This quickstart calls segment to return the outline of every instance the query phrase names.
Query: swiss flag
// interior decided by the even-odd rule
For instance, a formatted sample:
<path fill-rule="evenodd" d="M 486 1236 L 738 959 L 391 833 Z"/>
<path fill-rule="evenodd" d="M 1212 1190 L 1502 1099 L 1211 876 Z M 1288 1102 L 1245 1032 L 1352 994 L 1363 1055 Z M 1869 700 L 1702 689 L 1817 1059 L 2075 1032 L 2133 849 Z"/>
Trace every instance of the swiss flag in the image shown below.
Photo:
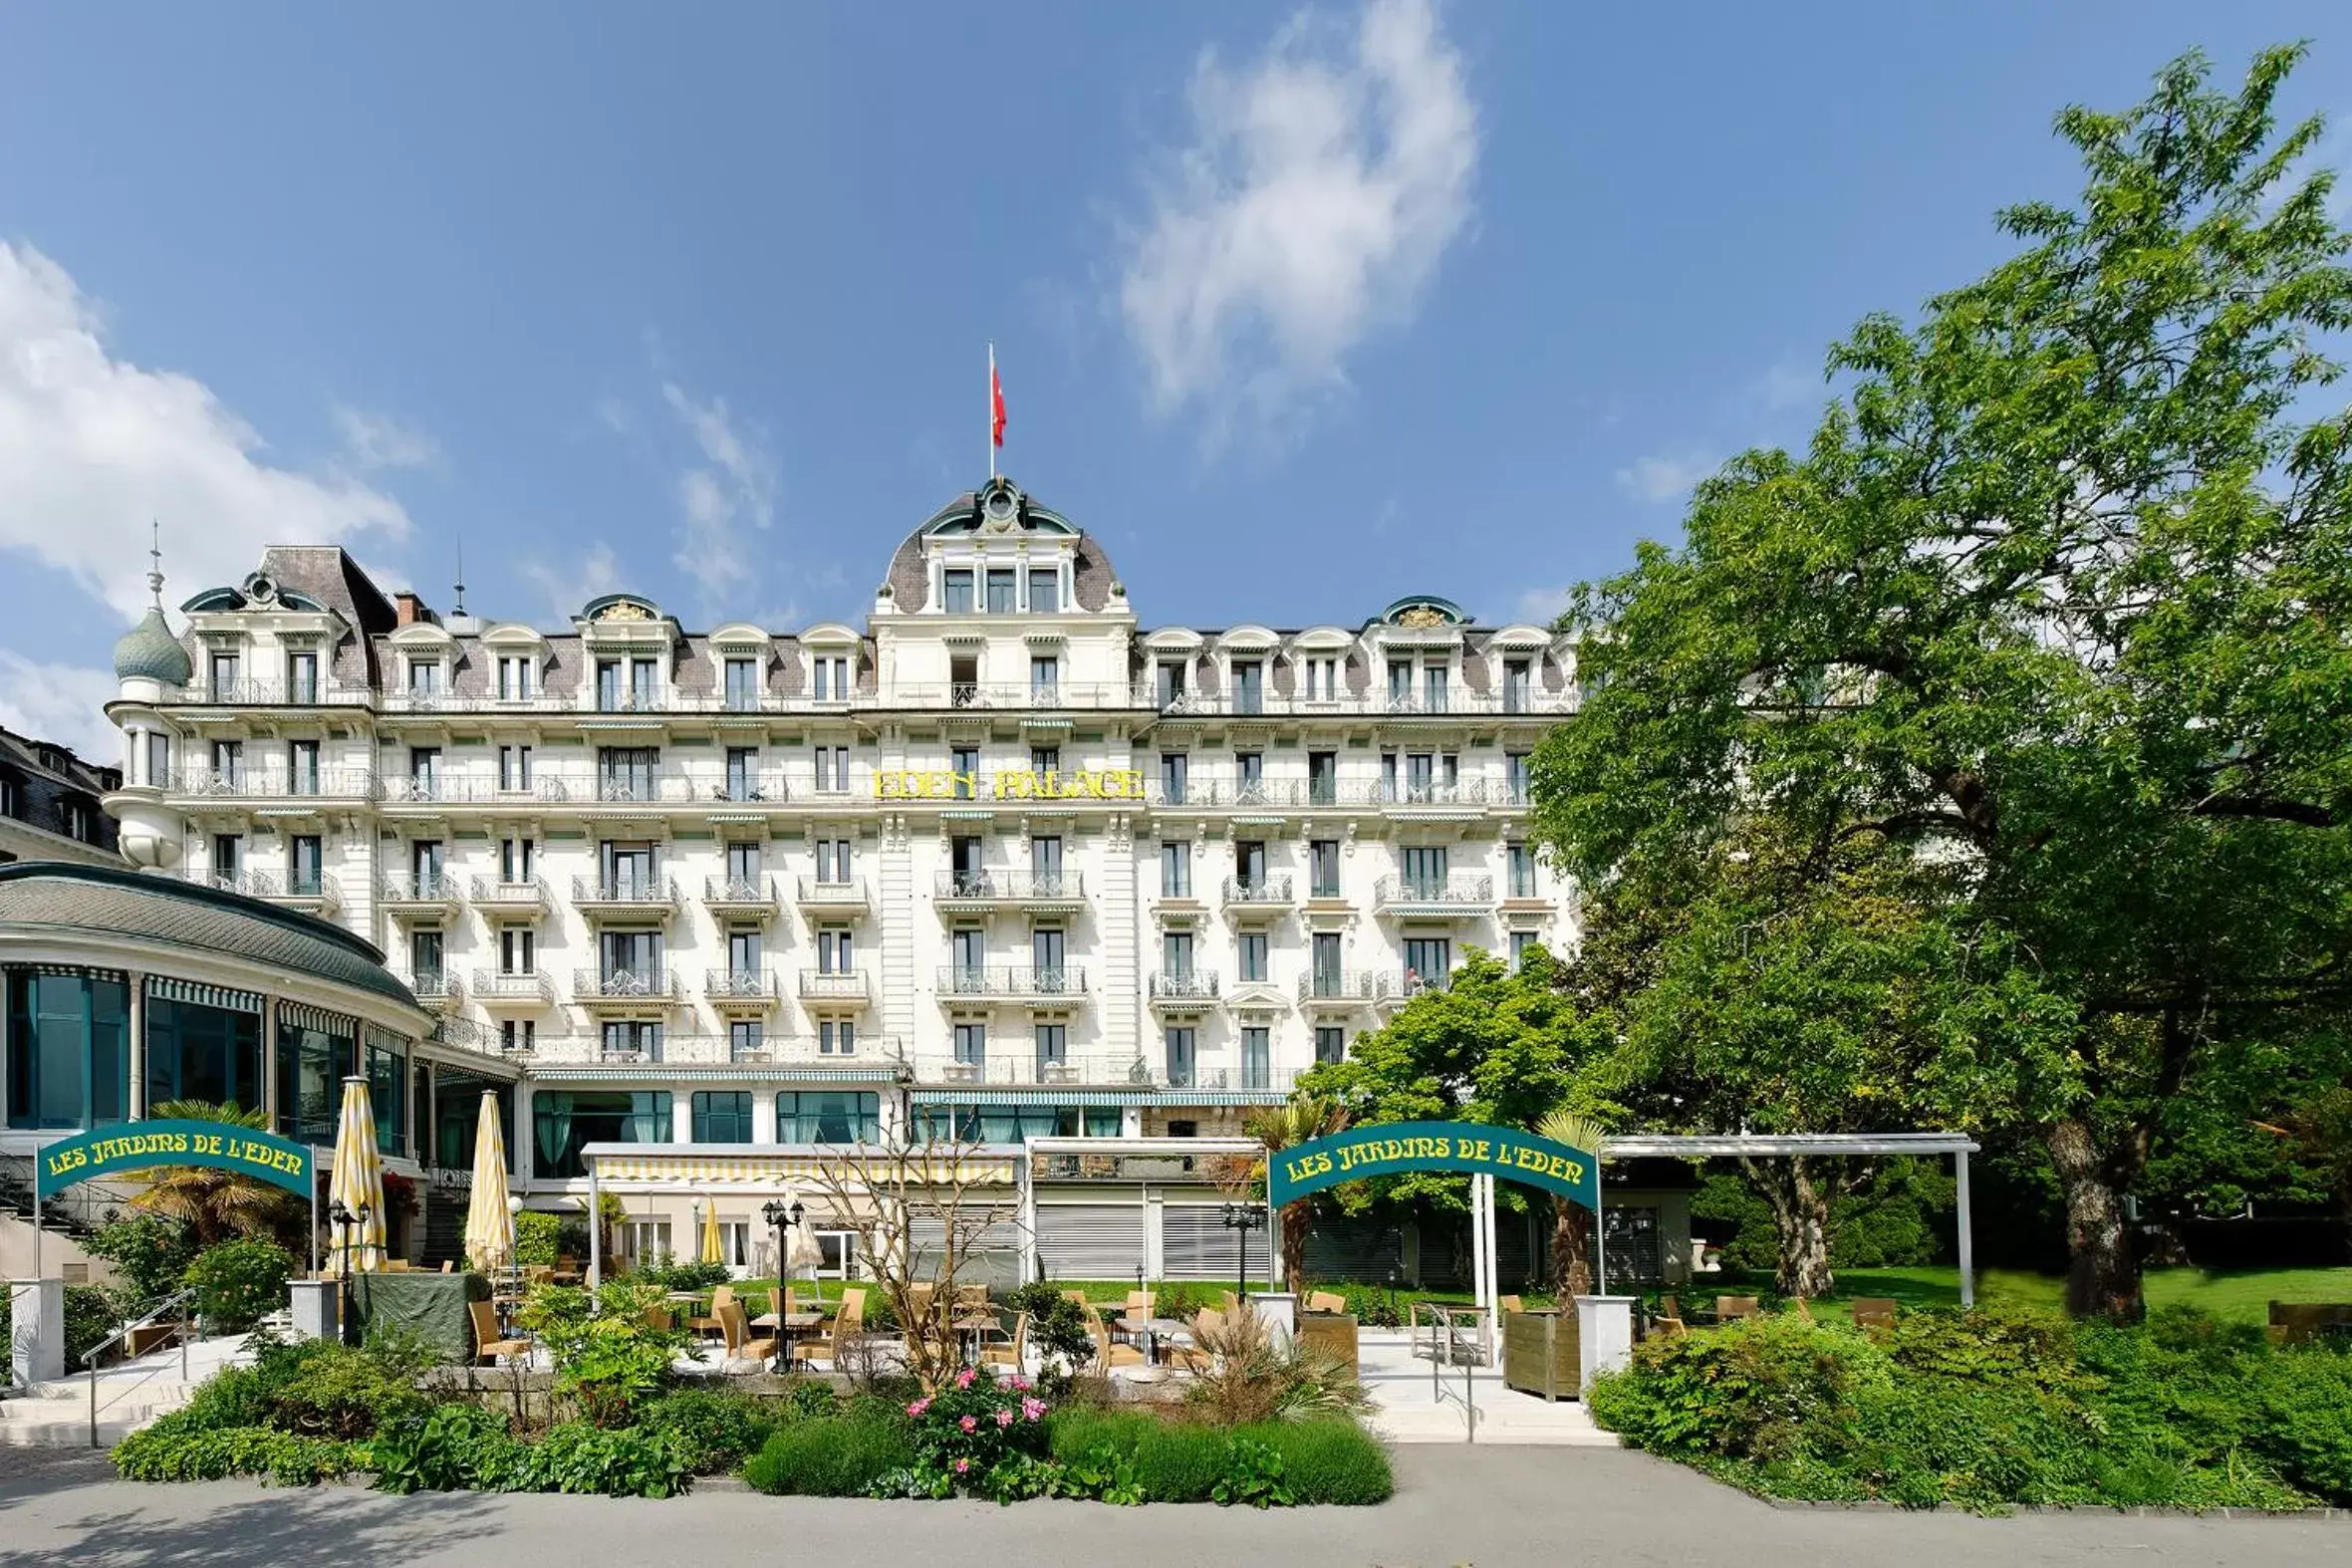
<path fill-rule="evenodd" d="M 991 418 L 992 438 L 994 445 L 1000 448 L 1004 443 L 1004 432 L 1006 424 L 1006 408 L 998 375 L 991 356 L 990 374 L 991 393 Z"/>

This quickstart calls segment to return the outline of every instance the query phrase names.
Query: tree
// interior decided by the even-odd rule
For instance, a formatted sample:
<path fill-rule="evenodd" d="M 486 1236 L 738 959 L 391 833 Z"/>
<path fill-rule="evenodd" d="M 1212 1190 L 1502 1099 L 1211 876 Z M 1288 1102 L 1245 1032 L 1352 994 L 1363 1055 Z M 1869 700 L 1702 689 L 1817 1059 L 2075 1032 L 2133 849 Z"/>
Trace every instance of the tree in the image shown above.
<path fill-rule="evenodd" d="M 2342 412 L 2306 418 L 2311 396 L 2339 374 L 2312 341 L 2352 324 L 2348 237 L 2329 217 L 2330 172 L 2303 170 L 2322 131 L 2316 120 L 2277 134 L 2272 104 L 2300 51 L 2263 52 L 2236 93 L 2214 92 L 2196 55 L 2165 68 L 2149 100 L 2119 115 L 2069 108 L 2056 121 L 2087 170 L 2074 207 L 2028 201 L 1999 218 L 2024 248 L 1975 282 L 1931 302 L 1917 327 L 1872 316 L 1828 356 L 1845 385 L 1804 455 L 1750 451 L 1698 489 L 1681 548 L 1645 545 L 1632 571 L 1576 595 L 1584 711 L 1547 740 L 1533 769 L 1539 832 L 1587 882 L 1696 862 L 1759 817 L 1798 840 L 1873 839 L 1956 873 L 1929 918 L 1970 941 L 1997 941 L 2075 1010 L 2061 1049 L 2019 1064 L 2007 1113 L 2044 1142 L 2066 1199 L 2072 1309 L 2128 1319 L 2142 1310 L 2122 1200 L 2146 1169 L 2168 1103 L 2202 1095 L 2244 1049 L 2344 1011 L 2352 977 L 2352 425 Z"/>
<path fill-rule="evenodd" d="M 1245 1119 L 1244 1132 L 1264 1145 L 1269 1158 L 1287 1149 L 1340 1132 L 1348 1125 L 1346 1113 L 1328 1096 L 1302 1089 L 1280 1107 L 1260 1108 Z M 1312 1196 L 1285 1204 L 1277 1217 L 1282 1272 L 1288 1289 L 1299 1290 L 1304 1277 L 1305 1253 L 1312 1202 Z"/>
<path fill-rule="evenodd" d="M 1552 1239 L 1552 1274 L 1558 1296 L 1565 1298 L 1592 1293 L 1594 1283 L 1592 1263 L 1592 1213 L 1562 1194 L 1553 1194 L 1554 1224 Z M 1540 1136 L 1592 1154 L 1597 1160 L 1602 1153 L 1606 1133 L 1590 1115 L 1557 1107 L 1542 1118 L 1536 1129 Z"/>
<path fill-rule="evenodd" d="M 1539 948 L 1530 950 L 1516 969 L 1474 948 L 1442 989 L 1428 988 L 1408 1001 L 1385 1026 L 1357 1037 L 1344 1060 L 1318 1066 L 1300 1079 L 1300 1093 L 1330 1098 L 1350 1125 L 1412 1121 L 1462 1121 L 1527 1129 L 1560 1108 L 1605 1121 L 1620 1109 L 1597 1089 L 1585 1070 L 1607 1050 L 1608 1039 L 1564 988 L 1567 967 Z M 1359 1212 L 1377 1199 L 1426 1200 L 1456 1213 L 1466 1209 L 1464 1177 L 1444 1173 L 1411 1173 L 1333 1188 L 1340 1207 Z M 1589 1245 L 1589 1217 L 1579 1210 L 1554 1224 L 1584 1227 L 1575 1254 L 1581 1262 Z"/>
<path fill-rule="evenodd" d="M 209 1167 L 155 1167 L 143 1187 L 131 1197 L 131 1204 L 145 1212 L 185 1222 L 199 1251 L 231 1238 L 267 1238 L 300 1221 L 301 1200 L 278 1185 L 245 1175 Z M 191 1120 L 256 1131 L 268 1130 L 266 1113 L 196 1101 L 166 1101 L 150 1106 L 148 1116 L 160 1120 Z"/>

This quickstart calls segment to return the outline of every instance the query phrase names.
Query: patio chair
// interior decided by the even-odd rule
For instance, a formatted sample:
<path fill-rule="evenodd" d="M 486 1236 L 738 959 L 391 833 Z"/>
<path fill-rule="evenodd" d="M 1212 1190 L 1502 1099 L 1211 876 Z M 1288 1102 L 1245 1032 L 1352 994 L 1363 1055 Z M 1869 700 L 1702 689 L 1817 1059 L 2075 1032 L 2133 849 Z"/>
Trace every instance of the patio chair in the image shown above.
<path fill-rule="evenodd" d="M 474 1358 L 476 1362 L 486 1360 L 494 1365 L 502 1358 L 527 1358 L 533 1347 L 529 1339 L 509 1339 L 501 1336 L 495 1311 L 489 1301 L 475 1301 L 467 1303 L 475 1345 Z"/>
<path fill-rule="evenodd" d="M 388 1258 L 385 1263 L 385 1271 L 392 1272 L 409 1272 L 411 1267 L 409 1260 L 402 1258 Z"/>
<path fill-rule="evenodd" d="M 772 1360 L 776 1356 L 777 1342 L 773 1336 L 752 1338 L 747 1316 L 741 1304 L 732 1302 L 719 1314 L 725 1343 L 725 1358 L 729 1361 L 755 1360 L 760 1361 Z"/>
<path fill-rule="evenodd" d="M 1187 1340 L 1172 1344 L 1172 1359 L 1181 1370 L 1197 1375 L 1213 1371 L 1214 1357 L 1201 1346 L 1205 1339 L 1222 1329 L 1227 1316 L 1211 1309 L 1203 1309 L 1192 1318 Z"/>
<path fill-rule="evenodd" d="M 1649 1331 L 1648 1338 L 1653 1341 L 1675 1340 L 1687 1338 L 1690 1333 L 1686 1324 L 1680 1317 L 1661 1316 L 1653 1319 Z"/>
<path fill-rule="evenodd" d="M 688 1324 L 689 1330 L 699 1335 L 722 1335 L 723 1331 L 718 1314 L 721 1308 L 735 1302 L 735 1295 L 731 1285 L 721 1284 L 714 1287 L 711 1304 L 708 1313 L 690 1318 Z"/>
<path fill-rule="evenodd" d="M 1678 1294 L 1668 1293 L 1661 1296 L 1655 1314 L 1656 1318 L 1680 1320 L 1684 1317 Z"/>
<path fill-rule="evenodd" d="M 1096 1359 L 1101 1371 L 1107 1374 L 1117 1367 L 1141 1367 L 1148 1364 L 1145 1354 L 1139 1347 L 1113 1340 L 1108 1324 L 1098 1309 L 1091 1302 L 1086 1304 L 1087 1325 L 1095 1343 Z"/>
<path fill-rule="evenodd" d="M 1517 1314 L 1524 1311 L 1523 1297 L 1516 1294 L 1500 1296 L 1497 1302 L 1498 1310 L 1503 1313 Z"/>
<path fill-rule="evenodd" d="M 1128 1291 L 1125 1300 L 1125 1316 L 1140 1319 L 1148 1319 L 1156 1315 L 1157 1293 L 1151 1290 L 1141 1289 Z"/>
<path fill-rule="evenodd" d="M 1718 1295 L 1715 1304 L 1715 1315 L 1718 1322 L 1726 1322 L 1739 1318 L 1752 1318 L 1760 1314 L 1760 1298 L 1752 1296 L 1734 1296 Z"/>
<path fill-rule="evenodd" d="M 674 1320 L 670 1311 L 666 1305 L 655 1304 L 646 1308 L 643 1314 L 644 1324 L 650 1329 L 659 1332 L 665 1332 L 671 1328 Z"/>
<path fill-rule="evenodd" d="M 1854 1298 L 1851 1304 L 1852 1322 L 1859 1329 L 1893 1328 L 1900 1304 L 1893 1298 Z"/>
<path fill-rule="evenodd" d="M 1345 1314 L 1349 1309 L 1345 1297 L 1337 1293 L 1325 1291 L 1313 1291 L 1308 1296 L 1307 1311 L 1318 1313 Z"/>
<path fill-rule="evenodd" d="M 1017 1373 L 1025 1368 L 1026 1344 L 1030 1315 L 1025 1311 L 1017 1313 L 1010 1339 L 982 1345 L 979 1360 L 983 1366 L 1007 1366 Z"/>
<path fill-rule="evenodd" d="M 843 1347 L 862 1338 L 864 1332 L 863 1317 L 867 1291 L 862 1287 L 844 1288 L 841 1306 L 830 1321 L 820 1326 L 818 1332 L 799 1342 L 795 1352 L 804 1359 L 813 1360 L 822 1357 L 839 1368 Z"/>

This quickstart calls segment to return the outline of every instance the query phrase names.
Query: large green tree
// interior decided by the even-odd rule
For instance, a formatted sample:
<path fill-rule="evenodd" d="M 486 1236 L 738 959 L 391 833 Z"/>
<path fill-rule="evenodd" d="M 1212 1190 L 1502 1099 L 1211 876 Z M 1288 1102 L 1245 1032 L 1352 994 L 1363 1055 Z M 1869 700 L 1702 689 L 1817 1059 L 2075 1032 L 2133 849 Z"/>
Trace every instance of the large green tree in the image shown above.
<path fill-rule="evenodd" d="M 1539 830 L 1588 881 L 1690 863 L 1760 817 L 1796 839 L 1870 838 L 1958 872 L 1937 922 L 2018 953 L 2075 1012 L 2062 1049 L 2020 1064 L 2007 1112 L 2044 1141 L 2065 1198 L 2075 1310 L 2131 1318 L 2142 1305 L 2122 1201 L 2147 1166 L 2168 1102 L 2207 1094 L 2249 1043 L 2293 1037 L 2352 989 L 2352 486 L 2345 415 L 2315 406 L 2338 373 L 2323 344 L 2352 322 L 2352 282 L 2312 120 L 2280 133 L 2272 106 L 2298 52 L 2264 52 L 2235 92 L 2215 91 L 2196 56 L 2167 67 L 2146 102 L 2117 115 L 2071 108 L 2056 120 L 2087 175 L 2075 203 L 2025 202 L 1999 218 L 2022 248 L 1979 280 L 1932 301 L 1916 325 L 1872 316 L 1828 356 L 1842 389 L 1804 455 L 1750 451 L 1697 490 L 1682 547 L 1645 546 L 1633 571 L 1579 593 L 1584 712 L 1545 743 L 1535 768 Z"/>

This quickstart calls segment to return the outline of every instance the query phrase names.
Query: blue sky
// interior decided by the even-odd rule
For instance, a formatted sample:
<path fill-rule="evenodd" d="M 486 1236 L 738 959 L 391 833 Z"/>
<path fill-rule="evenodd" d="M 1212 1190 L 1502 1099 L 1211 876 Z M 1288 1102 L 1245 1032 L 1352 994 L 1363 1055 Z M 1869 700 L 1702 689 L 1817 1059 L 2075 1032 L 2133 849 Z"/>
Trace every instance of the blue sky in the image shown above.
<path fill-rule="evenodd" d="M 1638 537 L 1673 537 L 1691 480 L 1739 446 L 1801 438 L 1819 404 L 1822 348 L 1866 309 L 1906 310 L 1998 257 L 1993 208 L 2077 184 L 2048 121 L 2061 103 L 2128 104 L 2164 59 L 2199 44 L 2232 74 L 2259 43 L 2312 38 L 2289 108 L 2352 117 L 2352 34 L 2337 5 L 2169 3 L 1586 7 L 1545 0 L 1343 0 L 1301 12 L 1260 4 L 909 4 L 887 5 L 5 6 L 0 20 L 0 722 L 86 743 L 102 734 L 109 646 L 141 602 L 147 518 L 163 524 L 169 601 L 245 573 L 265 542 L 335 540 L 444 609 L 460 542 L 473 611 L 555 624 L 596 591 L 646 592 L 693 626 L 744 615 L 784 628 L 863 613 L 895 542 L 985 469 L 984 344 L 995 340 L 1010 411 L 1005 471 L 1103 538 L 1146 623 L 1357 622 L 1406 592 L 1439 592 L 1492 620 L 1548 611 L 1567 583 L 1621 567 Z"/>

